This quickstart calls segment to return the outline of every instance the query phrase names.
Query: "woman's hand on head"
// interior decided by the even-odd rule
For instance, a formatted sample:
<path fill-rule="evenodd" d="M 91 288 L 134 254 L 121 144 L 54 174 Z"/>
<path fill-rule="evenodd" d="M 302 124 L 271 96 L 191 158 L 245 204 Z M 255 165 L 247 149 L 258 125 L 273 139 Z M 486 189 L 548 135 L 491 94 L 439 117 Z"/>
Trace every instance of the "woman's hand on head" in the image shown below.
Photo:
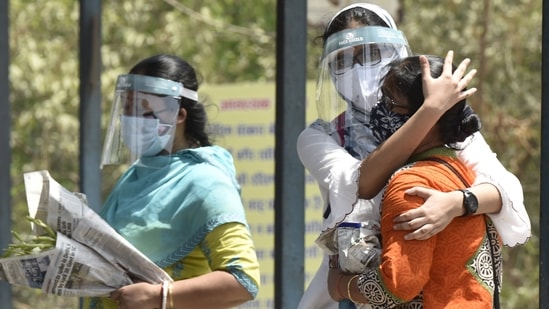
<path fill-rule="evenodd" d="M 461 215 L 463 210 L 462 206 L 463 200 L 462 194 L 458 191 L 446 192 L 442 192 L 432 189 L 421 187 L 414 187 L 407 190 L 406 194 L 420 197 L 425 200 L 424 204 L 419 208 L 413 209 L 401 214 L 394 219 L 394 224 L 393 229 L 398 230 L 406 230 L 413 231 L 405 236 L 405 240 L 424 240 L 433 236 L 441 231 L 456 217 Z"/>
<path fill-rule="evenodd" d="M 459 65 L 453 73 L 452 71 L 453 51 L 449 50 L 446 56 L 442 73 L 439 77 L 433 78 L 430 73 L 430 66 L 427 59 L 424 55 L 420 56 L 420 60 L 422 72 L 423 84 L 423 91 L 425 100 L 423 105 L 436 109 L 442 114 L 460 101 L 469 97 L 477 91 L 476 87 L 464 90 L 476 74 L 476 69 L 472 69 L 466 75 L 465 73 L 470 62 L 469 58 L 464 59 Z"/>
<path fill-rule="evenodd" d="M 118 303 L 118 308 L 123 309 L 146 308 L 160 308 L 162 301 L 161 284 L 153 284 L 142 282 L 122 287 L 111 293 L 111 299 Z"/>

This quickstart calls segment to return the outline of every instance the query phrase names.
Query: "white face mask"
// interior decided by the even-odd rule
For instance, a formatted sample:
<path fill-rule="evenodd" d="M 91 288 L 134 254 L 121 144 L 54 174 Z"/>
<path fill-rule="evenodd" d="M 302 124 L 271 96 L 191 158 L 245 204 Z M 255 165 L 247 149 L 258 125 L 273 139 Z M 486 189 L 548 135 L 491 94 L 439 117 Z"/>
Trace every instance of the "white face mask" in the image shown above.
<path fill-rule="evenodd" d="M 171 134 L 167 133 L 161 136 L 159 132 L 170 132 L 171 125 L 160 124 L 159 119 L 154 119 L 139 117 L 127 116 L 121 115 L 121 132 L 122 138 L 125 144 L 131 152 L 139 157 L 144 156 L 154 156 L 161 152 L 171 140 Z"/>
<path fill-rule="evenodd" d="M 379 81 L 382 75 L 381 74 L 385 66 L 386 65 L 381 63 L 374 66 L 363 66 L 356 64 L 341 75 L 333 75 L 335 86 L 339 93 L 352 104 L 353 108 L 369 113 L 370 109 L 378 102 L 379 86 Z"/>

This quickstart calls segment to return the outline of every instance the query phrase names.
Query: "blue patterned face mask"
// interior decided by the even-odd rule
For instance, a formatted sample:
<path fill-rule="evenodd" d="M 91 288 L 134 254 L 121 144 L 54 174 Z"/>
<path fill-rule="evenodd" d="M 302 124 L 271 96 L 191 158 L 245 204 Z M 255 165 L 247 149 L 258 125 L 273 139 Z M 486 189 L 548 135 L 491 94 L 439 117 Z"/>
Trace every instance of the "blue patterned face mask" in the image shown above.
<path fill-rule="evenodd" d="M 389 109 L 389 107 L 383 102 L 378 102 L 374 107 L 373 105 L 371 112 L 369 125 L 372 131 L 374 138 L 375 143 L 378 145 L 385 141 L 405 123 L 410 117 L 409 115 L 396 113 Z"/>

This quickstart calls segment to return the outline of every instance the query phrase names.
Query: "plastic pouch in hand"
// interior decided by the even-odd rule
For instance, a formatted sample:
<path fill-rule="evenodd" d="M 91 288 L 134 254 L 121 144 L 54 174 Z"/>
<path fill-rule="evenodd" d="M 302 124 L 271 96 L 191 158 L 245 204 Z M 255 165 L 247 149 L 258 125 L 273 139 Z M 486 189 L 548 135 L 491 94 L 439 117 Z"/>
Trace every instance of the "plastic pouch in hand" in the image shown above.
<path fill-rule="evenodd" d="M 337 227 L 326 230 L 317 238 L 316 243 L 329 255 L 338 255 L 339 266 L 343 271 L 351 273 L 361 273 L 368 267 L 376 267 L 380 265 L 381 245 L 378 237 L 379 233 L 379 229 L 374 226 L 370 226 L 367 222 L 357 223 L 359 222 L 342 222 Z"/>
<path fill-rule="evenodd" d="M 379 234 L 377 230 L 366 227 L 364 223 L 352 223 L 344 222 L 337 227 L 337 241 L 340 269 L 346 272 L 353 273 L 361 273 L 367 268 L 376 267 L 380 265 L 381 245 L 378 236 Z"/>

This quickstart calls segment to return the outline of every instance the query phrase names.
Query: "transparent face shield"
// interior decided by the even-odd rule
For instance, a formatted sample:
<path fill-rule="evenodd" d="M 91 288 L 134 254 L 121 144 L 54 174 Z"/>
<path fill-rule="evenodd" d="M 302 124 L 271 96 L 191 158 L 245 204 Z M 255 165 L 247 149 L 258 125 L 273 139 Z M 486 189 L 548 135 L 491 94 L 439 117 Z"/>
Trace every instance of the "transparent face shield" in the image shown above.
<path fill-rule="evenodd" d="M 196 100 L 196 92 L 184 88 L 182 84 L 174 81 L 143 75 L 120 75 L 117 80 L 113 105 L 109 124 L 104 143 L 101 164 L 101 168 L 106 165 L 130 164 L 136 162 L 146 166 L 148 161 L 153 162 L 153 158 L 147 161 L 147 158 L 156 157 L 155 161 L 159 161 L 161 157 L 168 158 L 171 152 L 176 131 L 177 118 L 180 109 L 179 100 L 181 96 L 191 97 Z"/>
<path fill-rule="evenodd" d="M 333 34 L 326 40 L 324 52 L 320 64 L 320 74 L 317 82 L 316 101 L 318 117 L 326 123 L 326 128 L 331 134 L 343 128 L 368 124 L 370 110 L 378 101 L 380 93 L 380 82 L 386 72 L 386 65 L 396 59 L 412 55 L 407 40 L 401 31 L 385 27 L 370 26 L 348 29 Z"/>

